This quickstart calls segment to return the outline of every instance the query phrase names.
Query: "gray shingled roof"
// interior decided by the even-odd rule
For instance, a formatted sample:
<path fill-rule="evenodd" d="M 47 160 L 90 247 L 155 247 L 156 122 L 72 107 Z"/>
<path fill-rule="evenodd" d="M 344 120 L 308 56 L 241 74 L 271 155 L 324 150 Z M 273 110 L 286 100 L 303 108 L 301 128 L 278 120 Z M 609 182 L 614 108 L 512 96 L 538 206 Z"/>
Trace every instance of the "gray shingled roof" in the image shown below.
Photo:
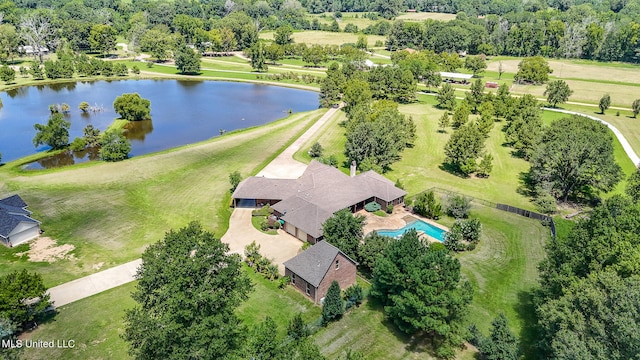
<path fill-rule="evenodd" d="M 314 160 L 309 165 L 301 177 L 295 180 L 275 179 L 269 179 L 258 177 L 251 177 L 242 182 L 233 194 L 233 198 L 282 199 L 271 207 L 282 214 L 282 219 L 290 223 L 316 238 L 322 236 L 322 225 L 333 213 L 364 201 L 372 197 L 376 197 L 386 201 L 391 201 L 407 194 L 404 190 L 397 188 L 391 181 L 372 171 L 366 172 L 354 177 L 350 177 L 335 168 L 318 162 Z"/>
<path fill-rule="evenodd" d="M 336 256 L 340 253 L 355 264 L 358 264 L 343 253 L 336 247 L 325 241 L 320 241 L 303 252 L 292 258 L 284 262 L 284 266 L 303 279 L 312 285 L 317 288 L 320 284 L 325 275 L 332 265 Z"/>
<path fill-rule="evenodd" d="M 0 200 L 0 237 L 7 239 L 12 230 L 21 222 L 28 222 L 39 223 L 38 221 L 29 217 L 30 213 L 28 210 L 24 209 L 27 205 L 17 194 Z"/>
<path fill-rule="evenodd" d="M 2 199 L 0 199 L 0 204 L 4 204 L 10 206 L 22 208 L 25 208 L 27 205 L 24 201 L 20 196 L 16 194 Z"/>

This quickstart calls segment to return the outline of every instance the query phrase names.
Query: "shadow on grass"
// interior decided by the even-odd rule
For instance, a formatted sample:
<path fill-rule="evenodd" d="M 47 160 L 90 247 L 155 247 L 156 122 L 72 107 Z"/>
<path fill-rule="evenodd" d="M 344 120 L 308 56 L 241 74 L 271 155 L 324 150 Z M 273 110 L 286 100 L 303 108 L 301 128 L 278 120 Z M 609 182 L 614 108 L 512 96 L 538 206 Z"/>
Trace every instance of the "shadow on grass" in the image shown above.
<path fill-rule="evenodd" d="M 534 290 L 529 291 L 522 291 L 518 293 L 518 301 L 514 308 L 523 321 L 523 325 L 518 336 L 520 340 L 520 347 L 525 359 L 539 359 L 539 350 L 536 346 L 539 338 L 539 331 L 537 325 L 537 319 L 535 314 L 534 295 Z"/>
<path fill-rule="evenodd" d="M 432 357 L 436 357 L 436 353 L 431 339 L 426 333 L 422 333 L 411 335 L 406 334 L 400 331 L 385 315 L 384 319 L 382 320 L 382 324 L 396 339 L 404 344 L 406 351 L 416 354 L 427 354 Z M 365 305 L 369 311 L 376 311 L 384 313 L 383 305 L 376 299 L 369 296 Z"/>
<path fill-rule="evenodd" d="M 441 163 L 443 164 L 439 165 L 439 169 L 444 171 L 461 178 L 469 178 L 469 176 L 461 171 L 458 166 L 455 165 L 450 163 Z"/>
<path fill-rule="evenodd" d="M 527 197 L 535 197 L 535 187 L 530 171 L 525 172 L 521 172 L 518 176 L 519 184 L 516 191 L 520 194 Z"/>

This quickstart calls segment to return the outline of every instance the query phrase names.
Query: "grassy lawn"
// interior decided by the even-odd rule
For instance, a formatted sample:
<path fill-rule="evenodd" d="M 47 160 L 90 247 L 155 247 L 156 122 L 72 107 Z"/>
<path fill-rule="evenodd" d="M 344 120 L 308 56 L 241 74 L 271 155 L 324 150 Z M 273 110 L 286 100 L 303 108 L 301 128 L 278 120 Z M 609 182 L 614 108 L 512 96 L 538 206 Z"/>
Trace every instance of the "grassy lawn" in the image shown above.
<path fill-rule="evenodd" d="M 24 339 L 43 340 L 61 339 L 68 340 L 75 340 L 77 346 L 73 349 L 27 349 L 24 353 L 24 359 L 130 359 L 127 353 L 128 345 L 120 336 L 124 330 L 123 318 L 126 309 L 134 307 L 135 303 L 130 296 L 135 287 L 136 282 L 133 282 L 104 292 L 59 308 L 59 313 L 50 321 L 40 325 L 36 330 L 23 336 Z M 277 282 L 271 282 L 247 267 L 244 268 L 254 284 L 254 288 L 249 298 L 238 310 L 239 317 L 248 325 L 263 321 L 266 315 L 272 316 L 279 328 L 279 332 L 284 335 L 290 318 L 300 312 L 306 323 L 314 322 L 320 315 L 321 309 L 292 288 L 278 289 Z"/>
<path fill-rule="evenodd" d="M 52 286 L 138 258 L 147 245 L 162 237 L 167 230 L 183 226 L 192 220 L 198 220 L 219 237 L 226 232 L 230 210 L 228 173 L 238 170 L 244 176 L 254 174 L 319 118 L 325 110 L 297 114 L 261 127 L 236 132 L 207 141 L 149 155 L 136 157 L 119 163 L 89 163 L 78 166 L 32 173 L 21 172 L 8 164 L 0 169 L 0 192 L 16 191 L 30 204 L 35 218 L 41 220 L 45 234 L 57 240 L 59 244 L 72 244 L 75 248 L 71 258 L 50 263 L 30 263 L 25 256 L 19 257 L 13 256 L 22 249 L 0 247 L 0 275 L 18 269 L 41 270 L 47 286 Z"/>
<path fill-rule="evenodd" d="M 262 230 L 260 225 L 261 221 L 261 219 L 265 219 L 266 221 L 266 218 L 262 216 L 252 216 L 251 221 L 252 224 L 254 228 L 263 233 L 271 235 L 275 235 L 277 234 L 277 230 L 273 229 L 268 229 L 270 230 L 264 231 Z"/>
<path fill-rule="evenodd" d="M 347 43 L 356 43 L 359 34 L 336 32 L 331 32 L 312 30 L 306 30 L 308 31 L 295 32 L 291 35 L 295 43 L 299 43 L 327 45 L 341 45 Z M 372 45 L 379 40 L 383 42 L 387 39 L 383 36 L 375 35 L 367 35 L 368 43 Z M 259 35 L 261 39 L 273 40 L 274 32 L 261 32 Z"/>
<path fill-rule="evenodd" d="M 423 21 L 429 19 L 444 21 L 454 20 L 456 16 L 455 14 L 445 13 L 420 12 L 414 12 L 412 13 L 405 13 L 396 17 L 396 19 L 400 20 L 411 21 Z"/>

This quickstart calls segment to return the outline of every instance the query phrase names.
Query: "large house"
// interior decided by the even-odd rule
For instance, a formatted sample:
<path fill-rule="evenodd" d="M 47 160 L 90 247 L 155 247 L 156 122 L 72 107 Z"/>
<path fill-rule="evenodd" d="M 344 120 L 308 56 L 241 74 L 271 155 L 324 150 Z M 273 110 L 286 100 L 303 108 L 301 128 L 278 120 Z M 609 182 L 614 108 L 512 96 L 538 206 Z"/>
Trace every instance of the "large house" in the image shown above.
<path fill-rule="evenodd" d="M 40 222 L 32 218 L 30 210 L 26 210 L 27 205 L 19 195 L 14 195 L 6 198 L 0 199 L 0 243 L 9 247 L 18 245 L 28 241 L 40 235 Z"/>
<path fill-rule="evenodd" d="M 336 212 L 343 209 L 349 209 L 353 212 L 363 209 L 365 204 L 375 201 L 384 209 L 388 206 L 403 204 L 406 191 L 395 187 L 394 183 L 373 171 L 368 171 L 355 176 L 355 168 L 353 164 L 350 177 L 337 169 L 314 160 L 308 166 L 303 174 L 297 179 L 277 179 L 261 177 L 250 177 L 241 182 L 232 195 L 235 207 L 256 207 L 270 204 L 276 214 L 284 223 L 284 230 L 288 233 L 303 241 L 307 241 L 313 244 L 322 239 L 322 224 Z"/>
<path fill-rule="evenodd" d="M 320 303 L 325 296 L 329 287 L 334 280 L 338 282 L 341 289 L 345 289 L 350 286 L 356 283 L 356 269 L 357 263 L 346 255 L 336 247 L 325 241 L 320 241 L 305 251 L 292 258 L 284 263 L 285 269 L 285 276 L 289 276 L 291 280 L 291 284 L 298 290 L 313 300 L 316 304 Z"/>

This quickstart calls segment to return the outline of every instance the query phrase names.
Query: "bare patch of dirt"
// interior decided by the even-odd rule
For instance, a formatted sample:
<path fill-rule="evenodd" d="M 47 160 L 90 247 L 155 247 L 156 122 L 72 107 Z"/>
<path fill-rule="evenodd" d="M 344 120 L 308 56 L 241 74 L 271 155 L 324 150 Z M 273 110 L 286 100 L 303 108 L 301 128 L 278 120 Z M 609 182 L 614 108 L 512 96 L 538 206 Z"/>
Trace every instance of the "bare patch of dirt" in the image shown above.
<path fill-rule="evenodd" d="M 74 257 L 70 252 L 76 248 L 70 244 L 66 244 L 58 246 L 56 241 L 48 237 L 40 237 L 33 240 L 30 244 L 30 249 L 25 252 L 14 254 L 19 257 L 24 255 L 28 256 L 29 261 L 34 262 L 45 262 L 52 263 L 59 260 L 66 259 L 73 259 Z"/>
<path fill-rule="evenodd" d="M 100 262 L 98 263 L 93 265 L 92 268 L 95 270 L 99 270 L 103 267 L 104 263 L 105 262 Z"/>

